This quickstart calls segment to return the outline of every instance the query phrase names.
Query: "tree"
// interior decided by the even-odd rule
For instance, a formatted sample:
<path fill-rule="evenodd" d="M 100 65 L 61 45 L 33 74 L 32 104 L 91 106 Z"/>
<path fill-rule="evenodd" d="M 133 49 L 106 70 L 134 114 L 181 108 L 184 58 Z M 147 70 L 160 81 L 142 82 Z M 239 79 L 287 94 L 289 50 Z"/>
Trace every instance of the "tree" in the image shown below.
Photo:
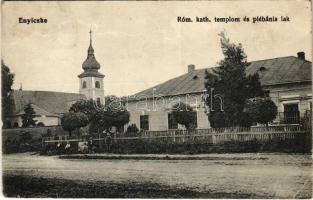
<path fill-rule="evenodd" d="M 63 129 L 67 131 L 69 131 L 69 135 L 71 136 L 71 132 L 78 128 L 83 127 L 87 125 L 89 121 L 87 115 L 83 113 L 79 112 L 75 113 L 76 112 L 67 112 L 69 113 L 65 113 L 61 118 L 61 124 Z"/>
<path fill-rule="evenodd" d="M 82 100 L 78 101 L 72 105 L 70 109 L 68 110 L 71 112 L 79 113 L 83 113 L 87 116 L 89 121 L 92 121 L 93 117 L 97 110 L 102 109 L 101 105 L 97 105 L 97 104 L 94 100 L 90 99 L 91 100 Z"/>
<path fill-rule="evenodd" d="M 125 109 L 125 102 L 122 101 L 122 98 L 120 98 L 114 95 L 109 95 L 105 97 L 105 106 L 106 110 L 118 110 Z"/>
<path fill-rule="evenodd" d="M 4 128 L 6 128 L 5 125 L 9 123 L 5 123 L 6 118 L 12 114 L 13 110 L 13 100 L 10 95 L 12 91 L 11 87 L 12 87 L 14 80 L 14 74 L 10 72 L 10 71 L 9 67 L 4 64 L 3 59 L 1 62 L 1 69 L 2 77 L 1 81 L 2 87 L 2 117 Z"/>
<path fill-rule="evenodd" d="M 102 111 L 97 111 L 94 116 L 94 120 L 92 121 L 91 122 L 90 127 L 90 131 L 95 132 L 99 131 L 108 130 L 113 126 L 118 127 L 120 127 L 128 123 L 129 121 L 129 112 L 126 110 L 100 110 Z"/>
<path fill-rule="evenodd" d="M 9 95 L 12 90 L 11 87 L 12 87 L 14 80 L 14 76 L 16 76 L 12 73 L 10 71 L 9 67 L 4 64 L 3 60 L 1 61 L 2 79 L 2 97 L 10 96 Z"/>
<path fill-rule="evenodd" d="M 83 100 L 79 101 L 72 105 L 69 111 L 76 112 L 82 112 L 88 116 L 88 121 L 90 124 L 89 130 L 92 132 L 96 132 L 110 129 L 113 126 L 119 127 L 124 125 L 129 122 L 129 113 L 121 102 L 120 98 L 112 95 L 105 98 L 106 103 L 105 106 L 97 104 L 94 100 Z"/>
<path fill-rule="evenodd" d="M 30 105 L 32 104 L 27 104 L 24 109 L 24 115 L 23 113 L 21 117 L 22 119 L 22 127 L 24 127 L 35 126 L 37 121 L 38 120 L 34 120 L 35 116 L 36 118 L 35 114 L 36 114 L 32 106 Z"/>
<path fill-rule="evenodd" d="M 261 124 L 265 124 L 268 125 L 268 121 L 269 122 L 273 121 L 276 117 L 277 113 L 277 107 L 274 102 L 270 99 L 266 98 L 259 98 L 253 101 L 248 101 L 248 103 L 246 105 L 246 112 L 250 117 L 253 121 Z"/>
<path fill-rule="evenodd" d="M 220 34 L 221 40 L 221 46 L 224 59 L 219 62 L 219 67 L 216 68 L 211 72 L 206 71 L 205 82 L 205 87 L 207 91 L 213 91 L 222 98 L 222 103 L 219 99 L 212 97 L 206 100 L 206 105 L 210 107 L 210 111 L 208 114 L 208 118 L 212 127 L 224 127 L 239 126 L 247 119 L 243 112 L 246 100 L 256 96 L 262 96 L 264 92 L 263 93 L 258 74 L 247 76 L 245 71 L 248 64 L 246 60 L 247 57 L 241 44 L 236 45 L 230 42 L 223 32 Z M 223 104 L 223 110 L 221 110 L 221 104 Z M 211 105 L 211 99 L 213 100 Z"/>
<path fill-rule="evenodd" d="M 181 102 L 174 104 L 172 108 L 171 114 L 173 114 L 174 119 L 180 124 L 184 126 L 187 130 L 196 128 L 195 127 L 197 118 L 196 117 L 196 113 L 190 106 L 190 105 Z"/>

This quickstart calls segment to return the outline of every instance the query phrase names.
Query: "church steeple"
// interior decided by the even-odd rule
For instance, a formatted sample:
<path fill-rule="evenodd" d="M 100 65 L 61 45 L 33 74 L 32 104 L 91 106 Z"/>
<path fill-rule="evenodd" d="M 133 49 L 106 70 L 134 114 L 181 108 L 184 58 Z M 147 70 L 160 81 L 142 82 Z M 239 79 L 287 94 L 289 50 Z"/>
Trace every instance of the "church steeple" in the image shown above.
<path fill-rule="evenodd" d="M 97 77 L 103 77 L 105 76 L 97 71 L 100 69 L 100 65 L 98 61 L 96 60 L 93 47 L 92 44 L 92 30 L 89 31 L 90 37 L 90 43 L 88 49 L 88 54 L 86 60 L 83 62 L 82 67 L 84 71 L 83 73 L 79 75 L 80 79 L 82 77 L 90 76 Z"/>
<path fill-rule="evenodd" d="M 90 37 L 90 44 L 88 50 L 88 58 L 90 56 L 94 56 L 94 50 L 92 46 L 92 30 L 89 31 Z"/>
<path fill-rule="evenodd" d="M 87 52 L 87 57 L 83 63 L 82 65 L 83 71 L 82 73 L 78 75 L 80 84 L 79 93 L 85 95 L 87 99 L 92 99 L 98 102 L 103 104 L 105 103 L 104 98 L 104 92 L 103 81 L 104 75 L 99 72 L 100 66 L 99 62 L 96 60 L 93 47 L 92 40 L 92 30 L 90 30 L 89 33 L 90 41 L 89 46 Z"/>

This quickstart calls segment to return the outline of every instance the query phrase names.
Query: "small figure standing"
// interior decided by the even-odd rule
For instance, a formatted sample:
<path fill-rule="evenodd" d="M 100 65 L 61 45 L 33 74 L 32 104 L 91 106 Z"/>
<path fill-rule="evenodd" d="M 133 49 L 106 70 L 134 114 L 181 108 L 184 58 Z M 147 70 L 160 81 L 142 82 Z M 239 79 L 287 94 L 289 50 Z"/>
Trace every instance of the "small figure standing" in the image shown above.
<path fill-rule="evenodd" d="M 88 149 L 89 153 L 94 153 L 93 150 L 93 142 L 92 137 L 90 137 L 88 143 Z"/>
<path fill-rule="evenodd" d="M 68 141 L 65 147 L 65 151 L 68 155 L 70 152 L 70 147 L 71 147 L 69 142 Z"/>
<path fill-rule="evenodd" d="M 56 147 L 57 149 L 57 154 L 60 154 L 61 152 L 61 144 L 62 143 L 58 142 Z"/>
<path fill-rule="evenodd" d="M 112 143 L 112 138 L 109 131 L 108 133 L 107 131 L 107 135 L 105 139 L 106 149 L 107 152 L 110 152 L 111 147 Z"/>

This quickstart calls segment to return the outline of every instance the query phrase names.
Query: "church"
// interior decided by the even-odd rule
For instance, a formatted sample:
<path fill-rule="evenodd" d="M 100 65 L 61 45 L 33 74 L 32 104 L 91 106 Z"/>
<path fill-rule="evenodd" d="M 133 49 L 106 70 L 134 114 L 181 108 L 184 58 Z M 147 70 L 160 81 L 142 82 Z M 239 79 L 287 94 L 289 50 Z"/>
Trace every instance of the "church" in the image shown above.
<path fill-rule="evenodd" d="M 105 76 L 99 72 L 100 67 L 101 67 L 95 56 L 95 52 L 92 45 L 92 31 L 90 31 L 90 43 L 87 52 L 87 57 L 82 65 L 83 72 L 78 75 L 79 81 L 79 93 L 69 93 L 49 91 L 38 91 L 16 90 L 12 91 L 13 104 L 14 102 L 13 111 L 14 114 L 6 121 L 8 127 L 22 127 L 22 119 L 21 117 L 24 113 L 24 107 L 30 103 L 35 112 L 35 120 L 37 120 L 37 126 L 53 126 L 60 125 L 60 121 L 62 114 L 68 112 L 72 104 L 80 100 L 91 99 L 104 104 L 104 94 L 103 79 Z"/>
<path fill-rule="evenodd" d="M 203 97 L 205 77 L 205 70 L 211 71 L 213 68 L 206 68 L 196 69 L 195 65 L 188 65 L 186 73 L 179 76 L 137 93 L 127 98 L 127 109 L 130 114 L 130 123 L 123 128 L 126 130 L 127 126 L 134 123 L 140 130 L 158 131 L 172 129 L 176 129 L 180 127 L 171 114 L 171 108 L 172 104 L 168 102 L 174 99 L 183 99 L 195 110 L 196 122 L 195 127 L 199 129 L 205 129 L 210 127 L 207 115 L 208 111 L 203 101 Z M 298 52 L 296 56 L 291 56 L 267 59 L 249 62 L 246 71 L 247 75 L 258 73 L 260 78 L 261 85 L 278 107 L 278 115 L 272 124 L 299 124 L 302 118 L 312 113 L 312 63 L 305 59 L 305 52 Z M 7 122 L 9 123 L 9 127 L 22 127 L 22 120 L 21 116 L 24 114 L 24 109 L 27 104 L 31 104 L 34 109 L 38 126 L 55 126 L 60 125 L 60 121 L 62 114 L 68 112 L 72 104 L 80 100 L 92 99 L 103 104 L 105 103 L 103 81 L 105 76 L 98 71 L 102 67 L 96 59 L 94 50 L 92 44 L 92 33 L 90 30 L 90 42 L 87 52 L 87 57 L 82 64 L 83 72 L 78 75 L 79 83 L 79 93 L 70 93 L 46 91 L 33 91 L 17 90 L 13 91 L 12 95 L 14 102 L 14 113 Z"/>

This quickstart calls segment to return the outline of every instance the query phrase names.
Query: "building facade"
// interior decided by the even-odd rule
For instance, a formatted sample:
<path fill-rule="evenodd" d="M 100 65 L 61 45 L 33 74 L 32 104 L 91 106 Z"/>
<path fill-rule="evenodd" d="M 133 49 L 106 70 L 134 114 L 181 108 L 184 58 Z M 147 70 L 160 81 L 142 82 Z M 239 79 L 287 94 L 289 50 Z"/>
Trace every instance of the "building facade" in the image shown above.
<path fill-rule="evenodd" d="M 172 106 L 179 101 L 189 104 L 193 109 L 197 117 L 196 127 L 199 129 L 209 128 L 210 124 L 208 120 L 209 109 L 205 105 L 203 100 L 205 88 L 204 86 L 206 70 L 210 71 L 214 68 L 196 69 L 194 65 L 189 65 L 187 69 L 187 73 L 160 84 L 131 96 L 128 100 L 127 107 L 130 113 L 130 124 L 135 124 L 140 129 L 155 131 L 180 128 L 170 114 Z M 260 78 L 261 85 L 278 107 L 278 113 L 277 117 L 272 124 L 298 124 L 302 118 L 307 114 L 311 114 L 312 110 L 312 63 L 306 60 L 303 52 L 299 52 L 297 57 L 292 56 L 249 62 L 246 71 L 247 75 L 258 73 Z"/>

